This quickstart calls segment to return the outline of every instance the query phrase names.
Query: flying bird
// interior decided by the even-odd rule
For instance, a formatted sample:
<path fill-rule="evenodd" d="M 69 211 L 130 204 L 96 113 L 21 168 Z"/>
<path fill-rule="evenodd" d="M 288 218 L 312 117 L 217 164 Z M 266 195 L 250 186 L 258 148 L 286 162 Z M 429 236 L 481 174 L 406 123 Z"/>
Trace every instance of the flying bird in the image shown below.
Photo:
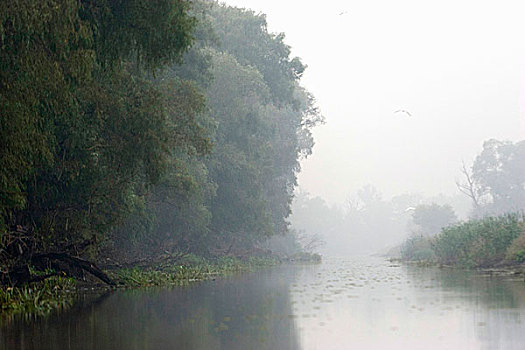
<path fill-rule="evenodd" d="M 343 11 L 339 13 L 339 16 L 341 16 L 349 13 L 347 12 L 349 11 Z"/>
<path fill-rule="evenodd" d="M 395 113 L 403 113 L 410 117 L 413 115 L 408 111 L 403 109 L 401 109 L 394 112 Z"/>

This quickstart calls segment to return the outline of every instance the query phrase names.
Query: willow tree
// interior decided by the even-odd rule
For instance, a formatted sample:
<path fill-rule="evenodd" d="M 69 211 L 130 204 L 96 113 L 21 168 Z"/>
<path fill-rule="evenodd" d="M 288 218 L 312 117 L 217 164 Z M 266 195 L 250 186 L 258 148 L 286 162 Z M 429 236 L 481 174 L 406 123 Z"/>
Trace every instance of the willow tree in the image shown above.
<path fill-rule="evenodd" d="M 112 226 L 120 222 L 153 182 L 157 182 L 166 170 L 170 154 L 174 148 L 208 148 L 206 138 L 192 114 L 173 113 L 166 97 L 169 89 L 160 88 L 152 79 L 169 62 L 179 62 L 192 43 L 196 19 L 189 14 L 191 2 L 183 0 L 129 1 L 105 0 L 45 0 L 41 1 L 13 0 L 3 4 L 0 14 L 0 206 L 3 259 L 25 258 L 36 251 L 76 251 L 87 242 L 100 241 Z"/>
<path fill-rule="evenodd" d="M 217 238 L 212 246 L 220 246 L 223 250 L 248 249 L 269 236 L 286 233 L 288 228 L 287 219 L 300 165 L 298 160 L 311 154 L 313 140 L 310 130 L 323 119 L 316 107 L 314 97 L 300 86 L 300 79 L 305 68 L 299 59 L 291 56 L 291 50 L 284 42 L 284 35 L 269 33 L 264 15 L 248 10 L 212 4 L 209 13 L 210 20 L 218 38 L 213 47 L 213 71 L 214 79 L 207 90 L 211 116 L 218 124 L 215 136 L 215 148 L 207 164 L 211 180 L 217 187 L 216 195 L 209 204 L 212 214 L 211 237 Z"/>

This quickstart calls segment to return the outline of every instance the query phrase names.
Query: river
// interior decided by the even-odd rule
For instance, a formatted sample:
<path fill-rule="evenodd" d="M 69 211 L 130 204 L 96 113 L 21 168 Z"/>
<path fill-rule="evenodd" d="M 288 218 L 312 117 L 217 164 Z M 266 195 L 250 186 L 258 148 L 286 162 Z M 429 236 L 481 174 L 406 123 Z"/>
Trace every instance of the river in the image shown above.
<path fill-rule="evenodd" d="M 34 320 L 19 318 L 0 321 L 0 349 L 316 349 L 523 349 L 525 342 L 525 282 L 514 278 L 484 274 L 475 272 L 396 264 L 377 257 L 326 258 L 321 265 L 283 266 L 246 274 L 202 282 L 183 288 L 126 290 L 100 295 L 86 295 L 69 311 Z"/>

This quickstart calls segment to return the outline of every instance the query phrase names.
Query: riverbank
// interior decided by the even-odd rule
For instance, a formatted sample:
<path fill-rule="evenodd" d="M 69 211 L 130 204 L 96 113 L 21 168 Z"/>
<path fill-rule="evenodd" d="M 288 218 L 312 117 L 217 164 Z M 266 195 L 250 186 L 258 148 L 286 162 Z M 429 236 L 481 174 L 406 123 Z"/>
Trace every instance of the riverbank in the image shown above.
<path fill-rule="evenodd" d="M 74 303 L 79 294 L 88 290 L 110 290 L 132 288 L 165 287 L 182 286 L 201 281 L 239 273 L 248 273 L 260 269 L 290 263 L 318 263 L 322 260 L 318 254 L 300 253 L 291 257 L 281 258 L 273 256 L 236 258 L 237 257 L 223 257 L 212 259 L 208 259 L 189 254 L 180 259 L 176 264 L 144 267 L 120 268 L 103 271 L 115 282 L 115 286 L 110 286 L 90 277 L 83 280 L 62 276 L 54 276 L 39 282 L 18 287 L 0 286 L 0 317 L 8 317 L 19 314 L 24 314 L 28 316 L 44 316 L 53 311 L 67 310 Z"/>
<path fill-rule="evenodd" d="M 447 267 L 468 268 L 487 270 L 509 270 L 522 273 L 525 268 L 525 223 L 523 214 L 507 214 L 501 216 L 470 220 L 446 227 L 437 235 L 432 237 L 419 236 L 408 239 L 400 249 L 400 260 L 417 263 Z"/>

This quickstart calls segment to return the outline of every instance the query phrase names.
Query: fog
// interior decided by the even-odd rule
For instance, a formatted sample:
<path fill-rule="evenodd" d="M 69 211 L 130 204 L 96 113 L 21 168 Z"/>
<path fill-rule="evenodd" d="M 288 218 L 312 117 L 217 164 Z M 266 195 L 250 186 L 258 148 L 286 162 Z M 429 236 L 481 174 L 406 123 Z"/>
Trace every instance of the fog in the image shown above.
<path fill-rule="evenodd" d="M 517 1 L 330 0 L 313 2 L 294 0 L 217 0 L 49 1 L 11 0 L 0 7 L 0 349 L 67 348 L 125 349 L 523 349 L 525 310 L 525 43 L 524 5 Z"/>
<path fill-rule="evenodd" d="M 461 162 L 470 163 L 481 150 L 483 141 L 492 138 L 517 141 L 525 136 L 525 43 L 522 39 L 525 27 L 521 17 L 523 2 L 455 1 L 426 2 L 405 0 L 395 1 L 341 1 L 331 0 L 320 2 L 261 0 L 228 0 L 228 4 L 266 13 L 270 31 L 284 33 L 293 53 L 309 65 L 302 82 L 316 97 L 327 124 L 314 130 L 316 143 L 313 155 L 303 162 L 299 181 L 301 189 L 324 199 L 331 204 L 344 203 L 349 195 L 367 184 L 373 184 L 387 197 L 408 192 L 418 192 L 426 195 L 453 194 L 457 192 L 455 181 L 460 175 Z M 411 115 L 402 113 L 397 110 L 407 110 Z"/>
<path fill-rule="evenodd" d="M 360 233 L 353 223 L 341 224 L 348 215 L 348 206 L 365 186 L 372 185 L 378 192 L 383 202 L 394 203 L 396 196 L 411 194 L 419 198 L 413 205 L 432 202 L 451 205 L 459 219 L 465 219 L 471 208 L 468 198 L 462 197 L 455 182 L 462 180 L 461 168 L 463 161 L 469 168 L 482 149 L 483 142 L 489 139 L 516 141 L 525 138 L 525 43 L 522 39 L 525 27 L 521 17 L 523 6 L 522 2 L 456 1 L 424 2 L 412 0 L 339 1 L 331 0 L 320 2 L 261 0 L 228 0 L 227 4 L 247 8 L 266 14 L 270 31 L 285 33 L 293 55 L 298 56 L 309 66 L 302 80 L 303 85 L 314 94 L 327 123 L 314 129 L 315 145 L 313 155 L 302 162 L 302 170 L 299 176 L 299 191 L 306 196 L 323 202 L 339 220 L 327 220 L 330 224 L 311 223 L 317 219 L 326 223 L 326 218 L 315 217 L 311 220 L 301 221 L 297 201 L 291 221 L 297 229 L 319 233 L 329 240 L 327 246 L 349 247 L 351 251 L 367 251 L 371 249 L 385 249 L 384 245 L 394 245 L 411 234 L 409 215 L 397 219 L 397 227 L 390 226 L 374 234 Z M 374 218 L 384 224 L 392 218 Z"/>

